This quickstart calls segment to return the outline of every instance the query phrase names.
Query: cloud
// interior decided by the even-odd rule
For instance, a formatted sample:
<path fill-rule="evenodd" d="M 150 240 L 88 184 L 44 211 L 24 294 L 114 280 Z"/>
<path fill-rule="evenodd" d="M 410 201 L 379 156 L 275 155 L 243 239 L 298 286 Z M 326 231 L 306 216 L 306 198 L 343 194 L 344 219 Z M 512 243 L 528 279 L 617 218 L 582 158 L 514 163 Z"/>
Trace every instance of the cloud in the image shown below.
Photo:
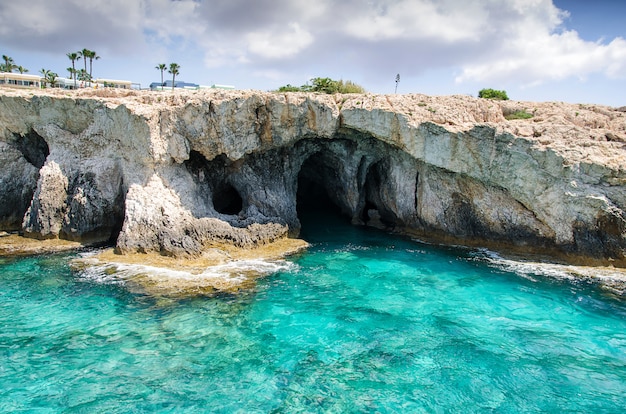
<path fill-rule="evenodd" d="M 38 0 L 29 0 L 27 7 L 21 2 L 8 1 L 0 3 L 0 36 L 6 44 L 16 49 L 42 52 L 63 53 L 84 48 L 113 51 L 120 53 L 129 54 L 143 46 L 143 35 L 140 24 L 142 17 L 141 1 L 111 0 L 105 2 L 90 0 L 64 0 L 60 1 Z"/>
<path fill-rule="evenodd" d="M 298 23 L 289 23 L 287 27 L 275 28 L 268 30 L 249 33 L 246 37 L 249 51 L 253 54 L 272 59 L 275 58 L 282 58 L 292 56 L 297 54 L 303 50 L 313 42 L 313 37 L 310 32 L 301 29 Z"/>
<path fill-rule="evenodd" d="M 419 1 L 409 0 L 393 1 L 389 0 L 375 3 L 369 8 L 361 8 L 361 12 L 351 16 L 349 12 L 345 11 L 345 34 L 375 42 L 380 40 L 395 39 L 433 40 L 438 42 L 449 43 L 457 41 L 478 40 L 481 31 L 481 27 L 484 23 L 485 9 L 485 3 L 466 1 L 461 8 L 459 1 Z"/>
<path fill-rule="evenodd" d="M 576 31 L 563 29 L 562 22 L 567 14 L 557 9 L 548 2 L 543 2 L 544 9 L 516 8 L 520 13 L 519 18 L 514 20 L 507 30 L 501 29 L 496 32 L 502 35 L 500 41 L 494 43 L 491 50 L 484 53 L 484 61 L 478 60 L 468 62 L 463 65 L 461 74 L 456 79 L 457 83 L 468 81 L 501 81 L 512 80 L 528 85 L 536 85 L 548 81 L 575 78 L 583 79 L 590 75 L 598 73 L 611 77 L 624 77 L 626 66 L 626 41 L 621 38 L 615 38 L 608 44 L 601 41 L 587 41 L 582 39 Z"/>
<path fill-rule="evenodd" d="M 259 74 L 289 73 L 307 75 L 320 69 L 319 76 L 340 76 L 344 73 L 356 74 L 362 78 L 381 78 L 401 72 L 404 77 L 416 77 L 427 71 L 440 70 L 458 73 L 456 83 L 514 79 L 529 85 L 547 81 L 600 74 L 609 77 L 622 77 L 626 70 L 626 41 L 620 38 L 598 41 L 587 41 L 563 25 L 567 14 L 548 0 L 318 0 L 112 0 L 105 2 L 94 0 L 30 0 L 27 14 L 14 0 L 0 2 L 0 38 L 14 49 L 64 53 L 85 47 L 112 55 L 125 56 L 140 53 L 199 60 L 208 68 L 235 68 Z"/>

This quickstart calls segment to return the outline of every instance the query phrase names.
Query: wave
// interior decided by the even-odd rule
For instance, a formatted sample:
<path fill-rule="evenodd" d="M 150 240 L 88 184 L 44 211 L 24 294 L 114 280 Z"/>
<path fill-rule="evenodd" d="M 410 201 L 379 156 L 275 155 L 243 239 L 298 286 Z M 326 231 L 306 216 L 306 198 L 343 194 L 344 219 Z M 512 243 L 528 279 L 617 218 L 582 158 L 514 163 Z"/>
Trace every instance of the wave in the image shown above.
<path fill-rule="evenodd" d="M 170 268 L 150 265 L 107 261 L 103 262 L 96 257 L 97 252 L 84 254 L 72 264 L 81 278 L 92 282 L 108 284 L 123 284 L 132 290 L 143 293 L 163 295 L 176 294 L 212 294 L 222 292 L 234 293 L 243 289 L 253 287 L 258 278 L 281 271 L 289 271 L 298 266 L 283 259 L 275 260 L 253 259 L 235 260 L 224 263 L 206 267 Z"/>
<path fill-rule="evenodd" d="M 621 296 L 626 296 L 626 269 L 610 267 L 603 267 L 581 266 L 516 259 L 506 258 L 495 252 L 485 249 L 478 249 L 469 256 L 475 259 L 486 262 L 492 266 L 504 271 L 512 272 L 520 276 L 531 280 L 536 281 L 536 277 L 548 277 L 561 280 L 580 281 L 585 281 L 596 283 Z"/>

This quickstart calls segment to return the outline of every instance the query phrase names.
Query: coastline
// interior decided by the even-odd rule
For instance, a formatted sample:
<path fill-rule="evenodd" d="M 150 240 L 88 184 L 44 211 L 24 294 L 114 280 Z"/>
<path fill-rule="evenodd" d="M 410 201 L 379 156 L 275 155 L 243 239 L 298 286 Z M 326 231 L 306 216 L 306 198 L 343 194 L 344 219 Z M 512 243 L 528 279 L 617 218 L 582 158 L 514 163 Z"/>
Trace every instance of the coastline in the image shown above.
<path fill-rule="evenodd" d="M 240 248 L 230 245 L 208 247 L 200 257 L 187 258 L 164 256 L 157 253 L 146 253 L 116 254 L 113 247 L 92 249 L 88 246 L 80 243 L 57 239 L 40 240 L 27 238 L 16 234 L 7 234 L 0 237 L 0 257 L 21 257 L 84 250 L 69 263 L 71 268 L 87 278 L 121 282 L 128 286 L 129 290 L 138 293 L 164 297 L 182 295 L 186 296 L 209 295 L 220 293 L 235 293 L 254 286 L 256 280 L 266 274 L 285 268 L 283 258 L 299 253 L 308 247 L 308 243 L 300 239 L 283 238 L 270 243 L 253 248 Z"/>
<path fill-rule="evenodd" d="M 68 251 L 79 250 L 88 246 L 82 243 L 55 238 L 47 239 L 42 240 L 24 237 L 16 233 L 0 232 L 0 257 L 13 256 L 28 256 L 42 254 L 58 253 Z"/>
<path fill-rule="evenodd" d="M 58 239 L 36 240 L 13 234 L 2 233 L 0 237 L 0 257 L 19 257 L 84 250 L 69 263 L 72 269 L 88 279 L 123 283 L 131 292 L 158 297 L 211 295 L 222 293 L 234 294 L 254 287 L 258 278 L 271 273 L 290 268 L 284 258 L 304 252 L 310 244 L 301 239 L 285 238 L 254 248 L 239 248 L 226 244 L 207 248 L 201 256 L 188 258 L 165 256 L 154 252 L 148 253 L 116 254 L 113 247 L 93 249 L 81 243 Z M 612 266 L 557 263 L 544 260 L 537 255 L 507 252 L 472 246 L 456 245 L 469 250 L 476 259 L 523 277 L 532 278 L 536 276 L 594 284 L 621 299 L 626 295 L 626 269 Z M 432 243 L 408 236 L 417 243 Z M 443 247 L 453 245 L 434 243 Z"/>
<path fill-rule="evenodd" d="M 626 114 L 621 108 L 551 102 L 499 102 L 465 96 L 276 94 L 251 91 L 175 91 L 171 93 L 101 89 L 78 91 L 3 91 L 0 98 L 4 136 L 0 138 L 6 170 L 3 200 L 8 229 L 20 229 L 35 240 L 11 234 L 0 238 L 0 254 L 15 256 L 93 248 L 93 237 L 116 242 L 116 249 L 130 257 L 102 252 L 96 265 L 147 266 L 198 275 L 204 269 L 249 260 L 276 260 L 304 247 L 275 246 L 275 253 L 252 247 L 286 236 L 297 237 L 299 228 L 298 207 L 319 202 L 315 197 L 302 197 L 297 193 L 301 179 L 314 192 L 333 194 L 330 203 L 341 207 L 353 223 L 368 224 L 369 218 L 379 216 L 399 233 L 445 245 L 457 244 L 515 254 L 525 261 L 563 262 L 593 269 L 626 266 L 625 184 Z M 524 110 L 533 113 L 530 119 L 509 120 L 505 115 Z M 81 243 L 59 240 L 69 234 Z"/>

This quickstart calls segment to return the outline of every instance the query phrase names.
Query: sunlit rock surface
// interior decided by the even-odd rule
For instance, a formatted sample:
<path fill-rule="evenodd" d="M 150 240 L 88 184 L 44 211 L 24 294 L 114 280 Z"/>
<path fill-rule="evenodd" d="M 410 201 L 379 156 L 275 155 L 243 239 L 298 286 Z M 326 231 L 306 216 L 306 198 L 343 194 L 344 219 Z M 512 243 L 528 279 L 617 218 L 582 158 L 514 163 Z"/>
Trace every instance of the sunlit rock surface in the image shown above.
<path fill-rule="evenodd" d="M 18 230 L 33 238 L 56 238 L 85 242 L 114 242 L 119 253 L 152 252 L 175 257 L 197 257 L 208 248 L 226 244 L 248 249 L 300 233 L 299 210 L 327 200 L 356 224 L 367 224 L 438 241 L 514 249 L 557 256 L 575 261 L 626 266 L 626 113 L 609 107 L 559 103 L 499 102 L 463 96 L 278 94 L 249 91 L 210 91 L 152 92 L 101 90 L 69 91 L 24 91 L 0 90 L 0 230 Z M 508 121 L 505 116 L 521 110 L 534 116 L 529 119 Z"/>

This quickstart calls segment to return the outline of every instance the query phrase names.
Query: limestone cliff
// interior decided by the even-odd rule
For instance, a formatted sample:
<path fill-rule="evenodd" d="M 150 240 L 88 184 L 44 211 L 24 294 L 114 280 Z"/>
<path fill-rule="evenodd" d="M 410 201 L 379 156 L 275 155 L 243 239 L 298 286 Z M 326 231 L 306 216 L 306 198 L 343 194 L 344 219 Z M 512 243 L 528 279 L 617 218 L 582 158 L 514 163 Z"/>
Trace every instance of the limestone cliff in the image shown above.
<path fill-rule="evenodd" d="M 421 95 L 346 95 L 280 94 L 245 91 L 127 92 L 100 89 L 75 92 L 3 90 L 0 101 L 0 230 L 20 230 L 30 237 L 114 242 L 119 252 L 159 252 L 168 256 L 199 255 L 209 247 L 224 244 L 248 247 L 300 233 L 299 208 L 326 197 L 356 224 L 369 224 L 427 237 L 476 245 L 498 245 L 626 266 L 626 112 L 602 106 L 556 103 L 498 102 L 462 96 L 436 97 Z M 531 119 L 507 121 L 504 116 L 522 110 L 533 115 Z"/>

